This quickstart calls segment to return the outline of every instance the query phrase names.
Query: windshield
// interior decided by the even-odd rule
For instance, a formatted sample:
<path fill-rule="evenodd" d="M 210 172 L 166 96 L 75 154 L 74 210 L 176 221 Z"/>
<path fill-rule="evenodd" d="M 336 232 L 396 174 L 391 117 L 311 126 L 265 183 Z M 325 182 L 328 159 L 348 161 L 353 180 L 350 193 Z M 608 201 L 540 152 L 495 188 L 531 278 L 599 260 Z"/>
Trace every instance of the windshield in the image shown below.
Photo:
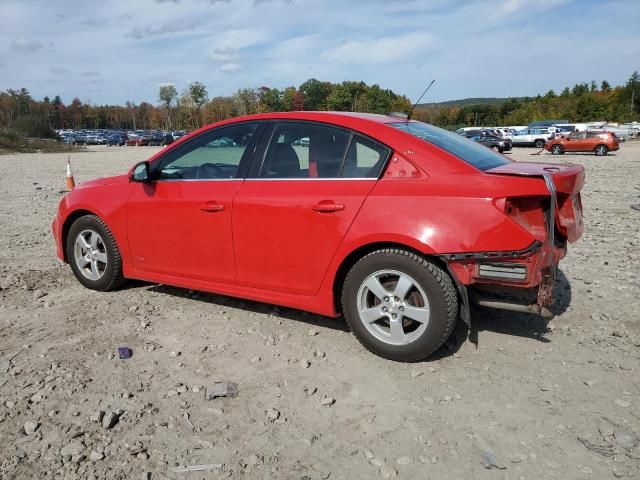
<path fill-rule="evenodd" d="M 469 164 L 483 171 L 510 163 L 510 161 L 501 155 L 482 145 L 452 132 L 421 122 L 412 121 L 408 122 L 391 123 L 388 125 L 411 134 L 452 154 Z"/>

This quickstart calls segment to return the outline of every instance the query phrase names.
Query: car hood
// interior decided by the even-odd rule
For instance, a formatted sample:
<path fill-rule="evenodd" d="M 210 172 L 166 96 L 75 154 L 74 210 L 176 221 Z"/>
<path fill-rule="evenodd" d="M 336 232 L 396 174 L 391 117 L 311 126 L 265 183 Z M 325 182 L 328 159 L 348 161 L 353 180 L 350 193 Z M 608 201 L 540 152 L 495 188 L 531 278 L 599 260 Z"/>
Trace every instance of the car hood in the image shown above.
<path fill-rule="evenodd" d="M 128 183 L 129 179 L 127 174 L 122 175 L 100 178 L 83 182 L 77 185 L 74 189 L 81 189 L 99 186 L 104 186 L 116 184 L 121 184 Z"/>

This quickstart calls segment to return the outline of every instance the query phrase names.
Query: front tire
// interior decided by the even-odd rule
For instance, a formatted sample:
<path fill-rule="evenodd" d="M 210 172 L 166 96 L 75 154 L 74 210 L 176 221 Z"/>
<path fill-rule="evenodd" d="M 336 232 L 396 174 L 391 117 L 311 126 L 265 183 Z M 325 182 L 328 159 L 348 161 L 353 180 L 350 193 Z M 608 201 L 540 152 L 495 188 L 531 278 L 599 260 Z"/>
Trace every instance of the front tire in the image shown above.
<path fill-rule="evenodd" d="M 564 154 L 564 150 L 562 146 L 557 144 L 551 148 L 551 153 L 554 155 L 559 155 Z"/>
<path fill-rule="evenodd" d="M 121 256 L 111 231 L 101 219 L 94 215 L 87 215 L 77 219 L 72 225 L 67 236 L 66 247 L 67 259 L 77 280 L 87 288 L 99 291 L 107 291 L 112 290 L 124 283 Z"/>
<path fill-rule="evenodd" d="M 598 144 L 594 150 L 595 155 L 598 156 L 602 156 L 607 155 L 608 151 L 608 147 L 605 145 L 600 144 L 599 146 Z"/>
<path fill-rule="evenodd" d="M 342 293 L 342 302 L 345 318 L 352 331 L 365 348 L 375 354 L 388 359 L 403 362 L 414 362 L 429 356 L 445 342 L 453 331 L 458 311 L 457 292 L 450 276 L 441 268 L 429 260 L 406 250 L 398 249 L 384 249 L 372 252 L 358 261 L 349 272 L 345 280 Z"/>

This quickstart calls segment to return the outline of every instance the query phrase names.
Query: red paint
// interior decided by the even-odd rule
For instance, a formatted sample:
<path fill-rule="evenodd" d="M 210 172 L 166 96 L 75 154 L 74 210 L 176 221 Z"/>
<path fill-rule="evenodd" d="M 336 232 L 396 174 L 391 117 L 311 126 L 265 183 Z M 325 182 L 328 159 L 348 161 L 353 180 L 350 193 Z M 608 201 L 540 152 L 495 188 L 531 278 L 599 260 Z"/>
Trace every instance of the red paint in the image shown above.
<path fill-rule="evenodd" d="M 540 173 L 550 172 L 558 190 L 557 230 L 574 242 L 582 233 L 582 213 L 579 193 L 584 183 L 583 167 L 547 164 L 512 163 L 484 173 L 443 150 L 384 123 L 399 121 L 391 117 L 361 114 L 321 112 L 294 112 L 255 115 L 223 121 L 203 128 L 163 149 L 150 159 L 151 164 L 199 134 L 218 127 L 244 121 L 288 119 L 322 122 L 369 136 L 390 147 L 392 153 L 380 179 L 320 179 L 313 161 L 308 179 L 267 180 L 258 178 L 228 180 L 131 182 L 126 175 L 82 183 L 62 199 L 53 227 L 58 256 L 64 260 L 63 236 L 73 216 L 84 210 L 100 216 L 110 228 L 122 255 L 124 276 L 283 305 L 334 316 L 334 283 L 338 270 L 350 253 L 372 244 L 397 244 L 431 255 L 524 250 L 537 240 L 544 244 L 538 251 L 505 261 L 526 262 L 529 266 L 528 279 L 517 286 L 530 287 L 540 283 L 542 269 L 549 261 L 541 207 L 549 194 Z M 450 261 L 451 269 L 462 284 L 490 283 L 477 277 L 477 260 Z M 565 247 L 554 248 L 554 263 L 565 255 Z M 259 146 L 252 161 L 261 162 Z"/>

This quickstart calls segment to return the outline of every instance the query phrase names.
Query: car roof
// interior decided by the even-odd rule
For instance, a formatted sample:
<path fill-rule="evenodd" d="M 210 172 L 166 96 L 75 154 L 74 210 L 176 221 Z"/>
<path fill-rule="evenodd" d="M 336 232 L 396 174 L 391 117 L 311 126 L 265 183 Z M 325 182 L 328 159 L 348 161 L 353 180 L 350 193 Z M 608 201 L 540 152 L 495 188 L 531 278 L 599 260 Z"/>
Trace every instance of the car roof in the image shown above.
<path fill-rule="evenodd" d="M 275 112 L 256 114 L 233 118 L 233 120 L 266 119 L 264 120 L 273 119 L 317 120 L 322 121 L 334 120 L 342 118 L 343 120 L 356 119 L 385 124 L 385 123 L 404 122 L 406 119 L 390 115 L 359 112 L 325 111 L 293 111 L 289 112 Z"/>

